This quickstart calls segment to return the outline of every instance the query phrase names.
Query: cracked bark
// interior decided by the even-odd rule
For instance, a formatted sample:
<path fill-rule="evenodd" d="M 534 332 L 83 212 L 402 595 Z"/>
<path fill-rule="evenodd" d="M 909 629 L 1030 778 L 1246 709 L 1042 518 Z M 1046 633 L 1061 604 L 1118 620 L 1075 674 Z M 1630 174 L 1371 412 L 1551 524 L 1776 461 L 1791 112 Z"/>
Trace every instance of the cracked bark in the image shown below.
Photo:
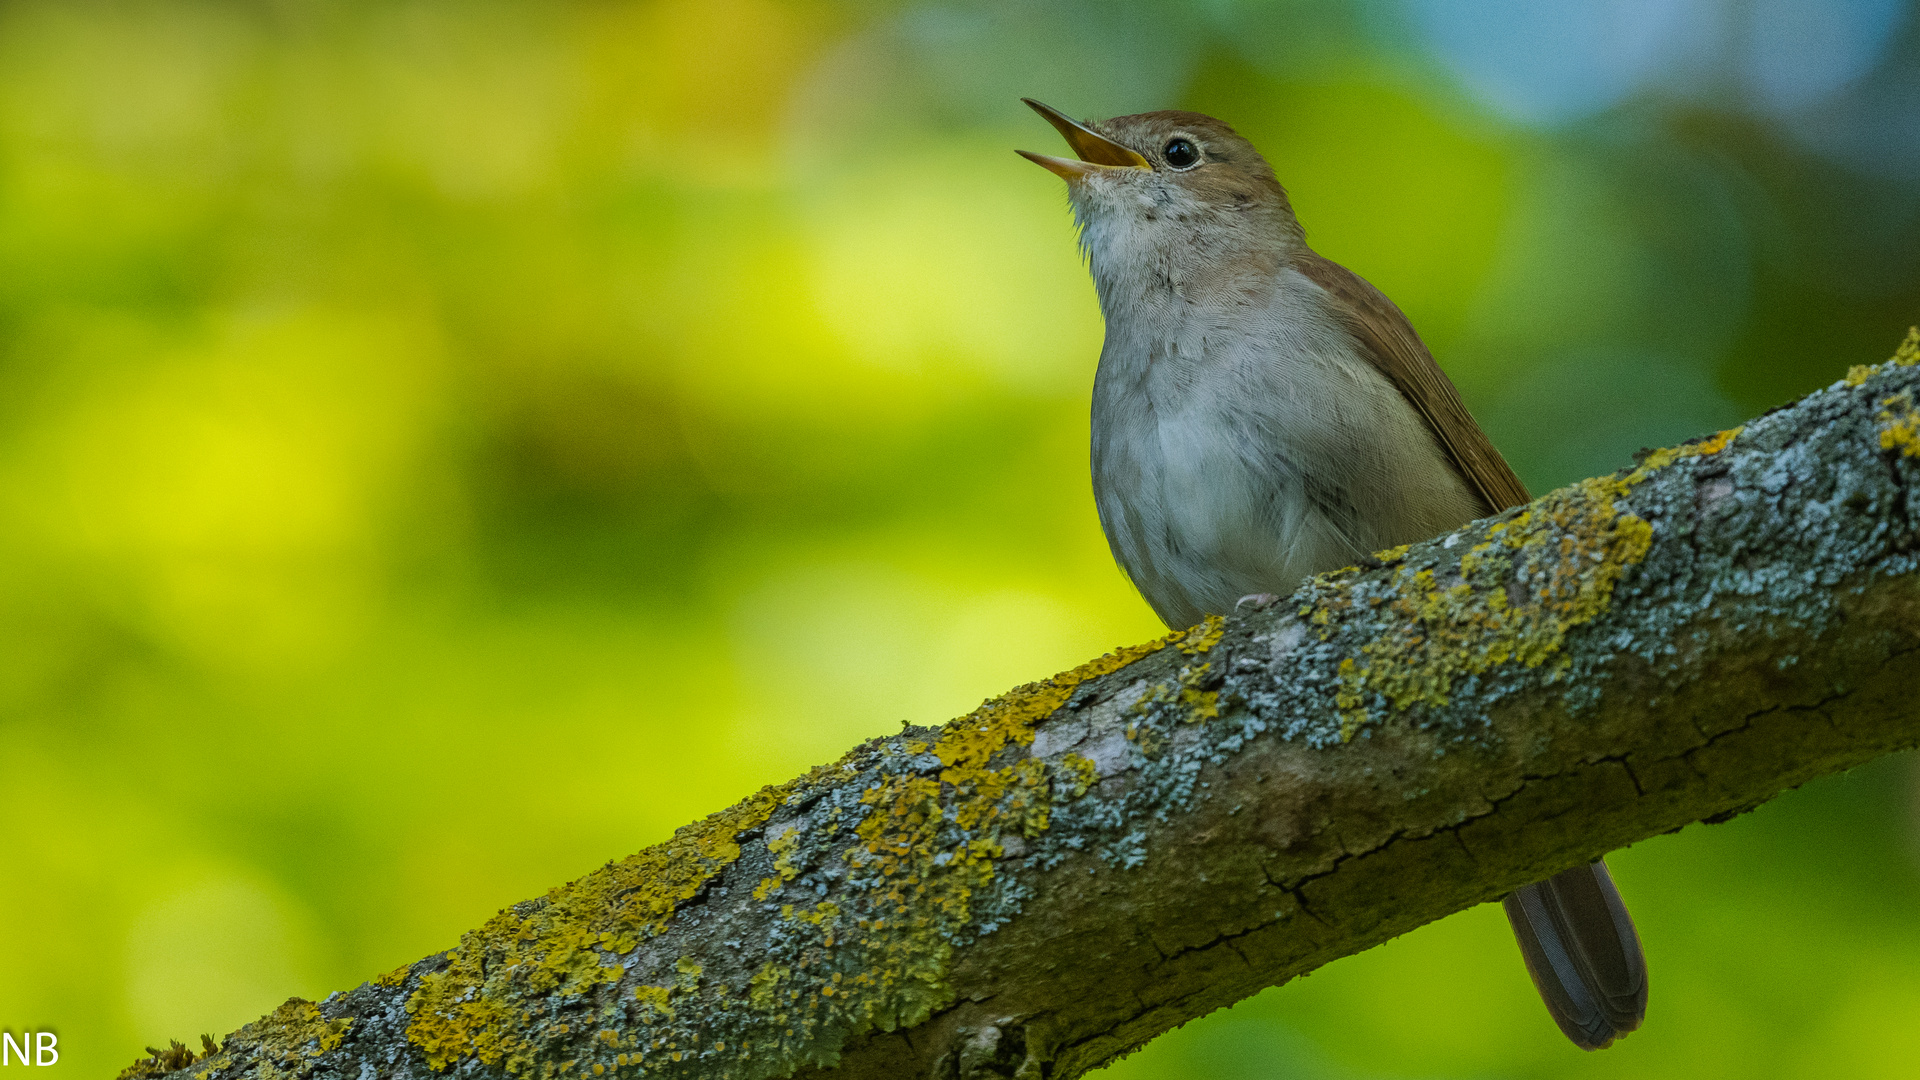
<path fill-rule="evenodd" d="M 152 1061 L 137 1075 L 413 1077 L 449 1070 L 467 1075 L 757 1077 L 1073 1077 L 1213 1009 L 1636 840 L 1745 811 L 1785 789 L 1920 741 L 1910 701 L 1920 665 L 1911 393 L 1920 379 L 1910 361 L 1857 375 L 1721 439 L 1654 455 L 1642 469 L 1578 486 L 1347 573 L 1316 580 L 1287 601 L 1015 694 L 943 729 L 909 729 L 679 835 L 682 848 L 644 863 L 650 876 L 595 901 L 593 876 L 507 911 L 460 946 L 313 1006 L 286 1006 L 199 1061 Z M 683 883 L 662 909 L 634 914 L 654 877 Z"/>

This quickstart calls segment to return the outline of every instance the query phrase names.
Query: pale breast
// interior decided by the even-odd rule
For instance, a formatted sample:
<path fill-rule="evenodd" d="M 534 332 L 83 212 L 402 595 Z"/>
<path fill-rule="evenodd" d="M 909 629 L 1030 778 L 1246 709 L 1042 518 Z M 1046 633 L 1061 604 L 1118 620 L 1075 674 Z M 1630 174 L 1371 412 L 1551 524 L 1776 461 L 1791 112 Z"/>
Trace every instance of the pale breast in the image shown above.
<path fill-rule="evenodd" d="M 1371 551 L 1435 535 L 1484 512 L 1417 413 L 1356 350 L 1353 341 L 1325 311 L 1317 291 L 1303 283 L 1282 289 L 1258 309 L 1145 320 L 1111 319 L 1093 394 L 1092 459 L 1096 504 L 1115 557 L 1162 619 L 1176 628 L 1231 609 L 1238 598 L 1254 593 L 1288 594 L 1308 575 L 1350 564 Z"/>

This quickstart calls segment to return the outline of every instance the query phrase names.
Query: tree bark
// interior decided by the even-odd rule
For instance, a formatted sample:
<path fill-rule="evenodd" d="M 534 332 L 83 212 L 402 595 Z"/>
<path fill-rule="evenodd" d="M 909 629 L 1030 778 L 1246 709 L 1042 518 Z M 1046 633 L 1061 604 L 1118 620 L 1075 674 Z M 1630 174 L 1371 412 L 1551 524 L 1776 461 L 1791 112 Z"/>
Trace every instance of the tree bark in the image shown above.
<path fill-rule="evenodd" d="M 452 1072 L 471 1077 L 1075 1077 L 1187 1020 L 1636 840 L 1742 812 L 1785 789 L 1920 741 L 1911 700 L 1920 664 L 1915 486 L 1920 453 L 1920 332 L 1896 356 L 1742 428 L 1646 456 L 1637 468 L 1572 486 L 1453 533 L 1308 582 L 1291 598 L 1117 652 L 1003 696 L 940 729 L 908 729 L 679 831 L 672 839 L 500 913 L 455 947 L 317 1004 L 295 1000 L 202 1054 L 176 1046 L 122 1074 L 362 1080 Z"/>

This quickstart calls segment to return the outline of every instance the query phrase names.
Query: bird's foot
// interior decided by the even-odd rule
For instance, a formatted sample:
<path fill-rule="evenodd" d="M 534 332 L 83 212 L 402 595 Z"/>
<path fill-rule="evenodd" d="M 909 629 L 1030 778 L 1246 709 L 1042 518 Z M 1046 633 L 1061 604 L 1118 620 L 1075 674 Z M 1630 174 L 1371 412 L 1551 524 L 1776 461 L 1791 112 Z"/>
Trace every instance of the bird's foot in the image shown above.
<path fill-rule="evenodd" d="M 1256 610 L 1263 609 L 1279 601 L 1281 597 L 1270 593 L 1255 593 L 1241 597 L 1236 601 L 1235 608 L 1236 613 L 1243 607 L 1250 605 Z"/>

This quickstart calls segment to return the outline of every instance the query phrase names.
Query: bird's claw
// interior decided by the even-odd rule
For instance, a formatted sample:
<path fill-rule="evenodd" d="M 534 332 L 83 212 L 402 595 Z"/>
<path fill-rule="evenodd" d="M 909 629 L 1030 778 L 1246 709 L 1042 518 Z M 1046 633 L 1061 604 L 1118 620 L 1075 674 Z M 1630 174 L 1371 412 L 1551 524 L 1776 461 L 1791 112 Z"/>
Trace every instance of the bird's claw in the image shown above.
<path fill-rule="evenodd" d="M 1277 595 L 1269 593 L 1256 593 L 1243 596 L 1237 600 L 1234 607 L 1236 612 L 1246 605 L 1252 604 L 1256 610 L 1265 608 L 1281 599 Z"/>

